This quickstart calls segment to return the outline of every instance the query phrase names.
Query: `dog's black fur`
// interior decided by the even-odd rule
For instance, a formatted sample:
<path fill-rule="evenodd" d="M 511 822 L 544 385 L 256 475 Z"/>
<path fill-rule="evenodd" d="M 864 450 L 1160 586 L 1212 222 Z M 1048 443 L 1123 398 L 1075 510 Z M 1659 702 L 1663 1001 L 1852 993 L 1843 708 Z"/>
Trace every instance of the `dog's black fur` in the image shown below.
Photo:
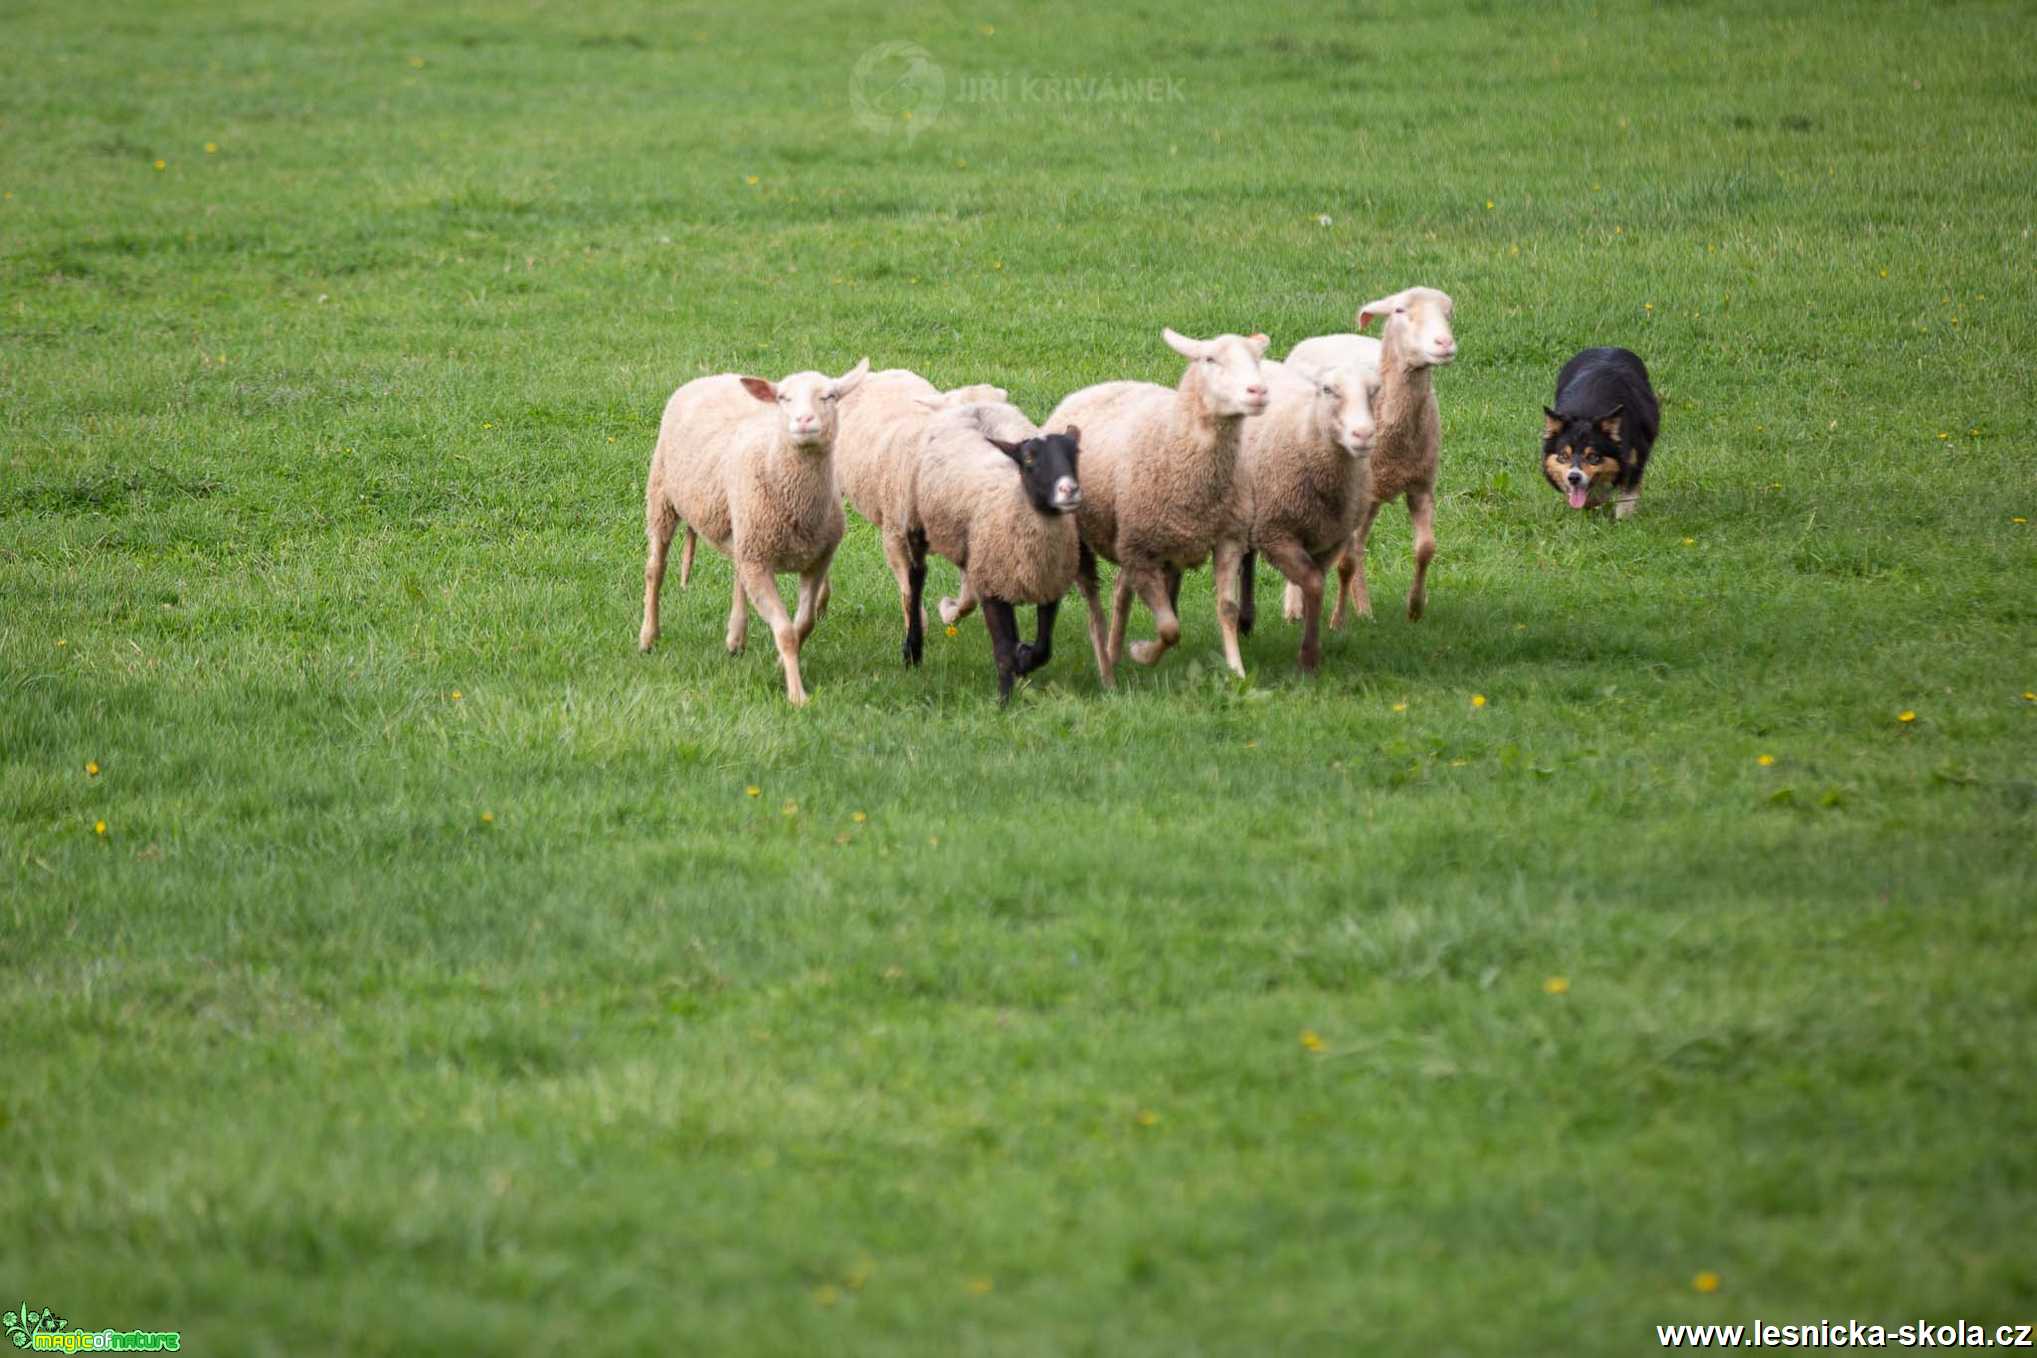
<path fill-rule="evenodd" d="M 1622 515 L 1637 503 L 1641 483 L 1660 424 L 1660 407 L 1641 358 L 1624 348 L 1602 347 L 1583 350 L 1566 363 L 1558 375 L 1554 407 L 1544 407 L 1545 435 L 1542 446 L 1542 471 L 1559 494 L 1582 490 L 1589 494 L 1609 486 L 1611 497 L 1622 502 Z M 1583 508 L 1604 502 L 1592 497 Z"/>

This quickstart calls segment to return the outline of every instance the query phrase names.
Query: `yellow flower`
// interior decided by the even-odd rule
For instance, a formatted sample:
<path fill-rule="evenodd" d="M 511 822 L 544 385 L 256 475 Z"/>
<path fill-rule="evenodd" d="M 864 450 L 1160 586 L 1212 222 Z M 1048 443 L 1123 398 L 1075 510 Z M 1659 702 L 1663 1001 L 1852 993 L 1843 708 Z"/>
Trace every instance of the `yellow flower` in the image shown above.
<path fill-rule="evenodd" d="M 105 820 L 101 819 L 94 822 L 94 830 L 95 834 L 102 837 L 108 833 L 108 826 Z"/>
<path fill-rule="evenodd" d="M 2030 702 L 2037 703 L 2037 692 L 2025 691 L 2021 696 L 2025 701 Z"/>
<path fill-rule="evenodd" d="M 1717 1272 L 1703 1271 L 1695 1275 L 1692 1282 L 1693 1289 L 1704 1294 L 1712 1294 L 1719 1290 L 1721 1280 Z"/>
<path fill-rule="evenodd" d="M 1644 303 L 1644 310 L 1650 312 L 1654 310 L 1653 303 Z"/>
<path fill-rule="evenodd" d="M 1002 260 L 994 260 L 992 264 L 993 269 L 1001 271 L 1004 267 L 1004 264 Z"/>
<path fill-rule="evenodd" d="M 492 811 L 484 810 L 480 815 L 480 819 L 483 824 L 492 825 L 495 818 Z"/>
<path fill-rule="evenodd" d="M 96 777 L 100 772 L 100 766 L 94 761 L 88 761 L 85 766 L 85 772 L 92 777 Z"/>
<path fill-rule="evenodd" d="M 1940 431 L 1938 437 L 1941 441 L 1945 440 L 1949 440 L 1950 436 L 1949 432 L 1944 431 Z"/>
<path fill-rule="evenodd" d="M 959 636 L 959 630 L 957 626 L 951 624 L 945 627 L 945 636 L 952 638 Z"/>
<path fill-rule="evenodd" d="M 67 639 L 57 639 L 56 645 L 61 648 L 67 646 Z"/>
<path fill-rule="evenodd" d="M 782 814 L 789 817 L 797 814 L 799 809 L 796 801 L 788 800 L 783 803 L 782 809 Z"/>
<path fill-rule="evenodd" d="M 1405 713 L 1408 709 L 1408 703 L 1405 700 L 1392 704 L 1392 710 L 1396 713 Z"/>
<path fill-rule="evenodd" d="M 1768 767 L 1774 765 L 1775 759 L 1772 754 L 1763 753 L 1757 757 L 1757 763 L 1763 767 Z"/>
<path fill-rule="evenodd" d="M 420 56 L 413 56 L 408 59 L 408 64 L 414 69 L 424 67 L 426 63 L 425 59 Z"/>
<path fill-rule="evenodd" d="M 1487 704 L 1487 698 L 1482 694 L 1473 694 L 1471 700 L 1471 704 L 1474 709 L 1483 709 Z"/>
<path fill-rule="evenodd" d="M 1695 545 L 1695 538 L 1686 536 L 1681 539 L 1681 543 L 1686 546 Z"/>
<path fill-rule="evenodd" d="M 930 847 L 938 848 L 942 842 L 938 835 L 929 836 L 928 843 Z"/>
<path fill-rule="evenodd" d="M 755 785 L 750 785 L 745 788 L 745 796 L 752 798 L 758 798 L 761 794 L 761 789 Z"/>
<path fill-rule="evenodd" d="M 984 37 L 993 36 L 996 31 L 995 26 L 990 24 L 982 24 L 979 30 Z"/>
<path fill-rule="evenodd" d="M 859 810 L 852 813 L 851 819 L 854 823 L 861 824 L 867 822 L 867 816 L 865 812 Z"/>
<path fill-rule="evenodd" d="M 1486 210 L 1493 210 L 1495 206 L 1494 201 L 1488 198 L 1485 203 Z"/>
<path fill-rule="evenodd" d="M 450 700 L 455 702 L 462 701 L 463 697 L 463 693 L 459 690 L 452 690 L 449 695 Z"/>
<path fill-rule="evenodd" d="M 745 183 L 750 186 L 755 186 L 759 184 L 760 180 L 759 176 L 753 175 L 745 177 Z"/>
<path fill-rule="evenodd" d="M 1568 979 L 1562 976 L 1551 976 L 1544 980 L 1543 987 L 1545 993 L 1554 996 L 1560 996 L 1568 993 L 1570 986 Z"/>
<path fill-rule="evenodd" d="M 207 154 L 216 154 L 219 148 L 217 143 L 208 141 L 204 145 L 204 152 Z"/>
<path fill-rule="evenodd" d="M 1160 1114 L 1150 1109 L 1142 1109 L 1135 1116 L 1135 1122 L 1140 1126 L 1149 1128 L 1157 1125 L 1161 1120 Z"/>
<path fill-rule="evenodd" d="M 2017 525 L 2023 525 L 2027 524 L 2027 518 L 2024 516 L 2011 516 L 2011 523 Z"/>
<path fill-rule="evenodd" d="M 1313 1029 L 1303 1029 L 1300 1035 L 1300 1044 L 1308 1051 L 1312 1053 L 1321 1053 L 1326 1047 L 1324 1040 Z"/>
<path fill-rule="evenodd" d="M 994 1285 L 991 1279 L 987 1277 L 978 1277 L 967 1280 L 966 1289 L 970 1294 L 979 1296 L 987 1294 L 992 1291 Z"/>
<path fill-rule="evenodd" d="M 1914 710 L 1905 709 L 1898 714 L 1898 721 L 1905 724 L 1913 723 L 1916 719 L 1916 714 Z"/>
<path fill-rule="evenodd" d="M 153 168 L 158 171 L 162 171 L 166 169 L 166 161 L 162 159 L 158 159 L 153 162 Z"/>

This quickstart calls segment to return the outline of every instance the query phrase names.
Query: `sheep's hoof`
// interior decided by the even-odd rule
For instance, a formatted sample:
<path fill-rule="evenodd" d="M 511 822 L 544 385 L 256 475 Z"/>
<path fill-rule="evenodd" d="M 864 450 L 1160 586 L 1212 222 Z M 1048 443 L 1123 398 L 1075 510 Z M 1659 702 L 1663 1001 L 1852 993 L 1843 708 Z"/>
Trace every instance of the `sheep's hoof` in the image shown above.
<path fill-rule="evenodd" d="M 1412 622 L 1421 620 L 1425 609 L 1425 598 L 1410 597 L 1407 607 L 1407 619 Z"/>
<path fill-rule="evenodd" d="M 1312 677 L 1318 672 L 1320 664 L 1320 653 L 1301 652 L 1297 657 L 1297 668 L 1303 673 Z"/>
<path fill-rule="evenodd" d="M 961 615 L 960 605 L 954 598 L 944 597 L 938 602 L 938 610 L 944 625 L 954 625 Z"/>
<path fill-rule="evenodd" d="M 641 653 L 647 653 L 652 649 L 656 639 L 656 633 L 647 631 L 640 634 L 639 641 L 639 649 Z"/>
<path fill-rule="evenodd" d="M 725 640 L 725 646 L 728 654 L 732 656 L 741 656 L 746 649 L 746 639 L 739 637 L 730 637 Z"/>
<path fill-rule="evenodd" d="M 1139 640 L 1131 643 L 1129 647 L 1131 658 L 1139 664 L 1149 666 L 1156 665 L 1164 655 L 1166 648 L 1156 641 L 1148 640 Z"/>

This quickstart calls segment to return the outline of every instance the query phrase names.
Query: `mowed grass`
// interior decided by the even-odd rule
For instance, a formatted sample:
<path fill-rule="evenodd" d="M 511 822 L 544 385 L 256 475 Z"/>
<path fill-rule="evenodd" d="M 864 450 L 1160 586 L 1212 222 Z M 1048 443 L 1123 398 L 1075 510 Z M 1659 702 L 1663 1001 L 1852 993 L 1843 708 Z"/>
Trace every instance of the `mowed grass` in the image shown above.
<path fill-rule="evenodd" d="M 1101 7 L 399 6 L 341 1 L 311 9 L 243 3 L 10 7 L 0 51 L 0 1192 L 0 1289 L 87 1327 L 179 1329 L 193 1353 L 617 1351 L 1100 1354 L 1648 1352 L 1667 1320 L 2033 1319 L 2037 1180 L 2033 529 L 2033 14 L 2018 4 L 1231 7 Z M 1406 517 L 1389 509 L 1370 562 L 1379 620 L 1329 637 L 1321 677 L 1300 678 L 1269 570 L 1243 686 L 1222 674 L 1206 572 L 1186 585 L 1182 650 L 1100 693 L 1072 600 L 1053 664 L 1000 712 L 982 625 L 932 635 L 923 672 L 901 671 L 893 590 L 868 527 L 853 526 L 805 666 L 812 707 L 789 710 L 767 638 L 725 657 L 726 563 L 711 554 L 640 658 L 641 477 L 664 396 L 697 373 L 911 365 L 944 384 L 997 380 L 1036 418 L 1084 383 L 1179 374 L 1157 332 L 1331 332 L 1365 299 L 1418 282 L 1453 293 L 1462 357 L 1438 377 L 1446 444 L 1429 617 L 1405 622 Z M 1667 407 L 1640 517 L 1620 526 L 1568 512 L 1535 472 L 1538 413 L 1563 358 L 1594 342 L 1641 351 Z M 944 74 L 943 103 L 906 135 L 859 126 L 849 100 L 857 58 L 887 39 L 921 43 Z M 1026 85 L 1026 76 L 1163 82 L 1157 99 Z"/>

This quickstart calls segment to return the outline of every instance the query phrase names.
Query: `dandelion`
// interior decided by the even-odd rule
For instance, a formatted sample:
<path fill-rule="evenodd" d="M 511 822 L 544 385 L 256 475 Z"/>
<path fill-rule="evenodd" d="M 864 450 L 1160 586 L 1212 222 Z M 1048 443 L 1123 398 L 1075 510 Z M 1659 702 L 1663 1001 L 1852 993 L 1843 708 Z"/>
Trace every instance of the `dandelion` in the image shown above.
<path fill-rule="evenodd" d="M 929 836 L 928 843 L 930 847 L 937 848 L 941 845 L 941 838 L 937 835 Z"/>
<path fill-rule="evenodd" d="M 157 171 L 162 171 L 166 169 L 166 161 L 162 159 L 156 159 L 153 163 L 153 168 Z"/>
<path fill-rule="evenodd" d="M 1559 996 L 1567 994 L 1571 985 L 1565 976 L 1549 976 L 1543 983 L 1544 992 L 1552 996 Z"/>
<path fill-rule="evenodd" d="M 1393 704 L 1391 710 L 1396 713 L 1405 713 L 1408 709 L 1408 703 L 1404 700 Z"/>
<path fill-rule="evenodd" d="M 1881 269 L 1879 272 L 1879 277 L 1885 279 L 1889 276 L 1888 269 Z"/>
<path fill-rule="evenodd" d="M 209 155 L 216 154 L 219 148 L 217 143 L 208 141 L 204 145 L 204 152 Z"/>
<path fill-rule="evenodd" d="M 761 794 L 761 789 L 756 785 L 750 785 L 745 788 L 745 795 L 750 798 L 758 798 Z"/>
<path fill-rule="evenodd" d="M 945 627 L 945 636 L 952 638 L 959 636 L 959 628 L 951 624 Z"/>
<path fill-rule="evenodd" d="M 1326 1047 L 1324 1040 L 1313 1029 L 1303 1029 L 1299 1039 L 1303 1048 L 1311 1053 L 1322 1053 Z"/>
<path fill-rule="evenodd" d="M 1002 271 L 1005 263 L 1001 260 L 994 260 L 992 263 L 993 270 Z"/>
<path fill-rule="evenodd" d="M 1949 432 L 1945 431 L 1939 431 L 1938 436 L 1939 440 L 1944 441 L 1949 440 L 1951 436 Z"/>
<path fill-rule="evenodd" d="M 1914 710 L 1906 709 L 1898 714 L 1897 720 L 1901 723 L 1907 724 L 1914 723 L 1917 715 Z"/>
<path fill-rule="evenodd" d="M 966 1284 L 966 1289 L 971 1295 L 982 1296 L 992 1291 L 994 1284 L 989 1277 L 976 1277 L 968 1280 Z"/>
<path fill-rule="evenodd" d="M 1483 709 L 1487 704 L 1488 701 L 1484 694 L 1473 694 L 1471 700 L 1471 704 L 1474 709 Z"/>
<path fill-rule="evenodd" d="M 2028 523 L 2027 517 L 2023 516 L 2011 516 L 2010 522 L 2014 525 L 2022 526 Z M 64 644 L 59 641 L 59 645 Z"/>
<path fill-rule="evenodd" d="M 485 810 L 480 813 L 480 820 L 483 825 L 493 825 L 495 818 L 493 812 L 489 810 Z"/>
<path fill-rule="evenodd" d="M 1493 199 L 1488 199 L 1485 203 L 1485 208 L 1488 210 L 1493 210 L 1495 206 Z"/>
<path fill-rule="evenodd" d="M 95 835 L 102 837 L 106 836 L 108 832 L 107 822 L 103 819 L 95 820 L 94 827 L 94 831 Z"/>
<path fill-rule="evenodd" d="M 1149 1109 L 1142 1109 L 1135 1116 L 1135 1121 L 1139 1126 L 1148 1128 L 1158 1125 L 1162 1119 L 1158 1113 Z"/>
<path fill-rule="evenodd" d="M 859 810 L 852 813 L 851 818 L 852 822 L 859 824 L 864 824 L 867 820 L 867 816 L 865 812 Z"/>
<path fill-rule="evenodd" d="M 1695 538 L 1686 536 L 1681 539 L 1682 545 L 1687 546 L 1695 545 Z"/>
<path fill-rule="evenodd" d="M 757 186 L 760 182 L 760 177 L 755 175 L 751 175 L 745 177 L 745 184 L 751 186 Z"/>
<path fill-rule="evenodd" d="M 1245 748 L 1250 749 L 1256 749 L 1259 745 L 1259 741 L 1255 739 L 1244 741 Z"/>
<path fill-rule="evenodd" d="M 1651 312 L 1655 309 L 1652 303 L 1644 303 L 1644 311 Z"/>
<path fill-rule="evenodd" d="M 56 641 L 57 647 L 62 648 L 67 646 L 67 640 L 61 638 Z"/>
<path fill-rule="evenodd" d="M 1715 1293 L 1719 1290 L 1721 1279 L 1717 1273 L 1708 1270 L 1697 1273 L 1692 1280 L 1692 1286 L 1697 1292 L 1708 1295 Z"/>
<path fill-rule="evenodd" d="M 100 766 L 94 761 L 88 761 L 85 766 L 85 771 L 89 777 L 95 777 L 99 775 L 100 771 Z"/>
<path fill-rule="evenodd" d="M 2028 691 L 2024 691 L 2021 696 L 2027 702 L 2037 703 L 2037 692 Z"/>
<path fill-rule="evenodd" d="M 463 692 L 457 689 L 450 692 L 449 697 L 451 701 L 458 702 L 463 700 Z"/>

